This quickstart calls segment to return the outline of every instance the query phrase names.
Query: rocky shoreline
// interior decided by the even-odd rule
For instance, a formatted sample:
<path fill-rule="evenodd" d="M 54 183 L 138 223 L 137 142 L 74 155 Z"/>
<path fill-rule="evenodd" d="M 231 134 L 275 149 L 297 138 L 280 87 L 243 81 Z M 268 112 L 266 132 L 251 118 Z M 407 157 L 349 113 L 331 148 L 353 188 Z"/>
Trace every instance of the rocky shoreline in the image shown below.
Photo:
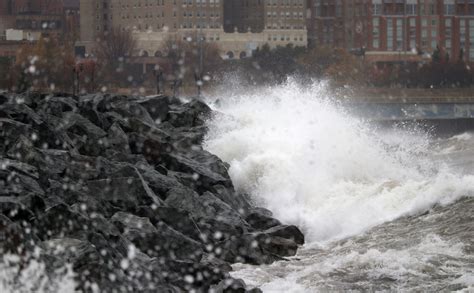
<path fill-rule="evenodd" d="M 203 149 L 201 144 L 206 133 L 205 120 L 215 114 L 206 104 L 196 99 L 186 103 L 166 96 L 141 97 L 101 94 L 94 94 L 77 97 L 66 94 L 0 94 L 0 239 L 0 252 L 3 256 L 11 254 L 20 256 L 19 265 L 24 266 L 33 259 L 45 263 L 48 274 L 54 275 L 57 269 L 69 264 L 73 268 L 76 289 L 86 292 L 177 292 L 194 290 L 198 292 L 260 292 L 259 288 L 249 290 L 243 281 L 232 279 L 229 274 L 232 263 L 267 264 L 295 255 L 299 245 L 304 244 L 304 236 L 297 227 L 282 224 L 266 209 L 254 207 L 246 195 L 237 193 L 228 174 L 228 164 Z M 16 286 L 14 278 L 9 285 Z"/>

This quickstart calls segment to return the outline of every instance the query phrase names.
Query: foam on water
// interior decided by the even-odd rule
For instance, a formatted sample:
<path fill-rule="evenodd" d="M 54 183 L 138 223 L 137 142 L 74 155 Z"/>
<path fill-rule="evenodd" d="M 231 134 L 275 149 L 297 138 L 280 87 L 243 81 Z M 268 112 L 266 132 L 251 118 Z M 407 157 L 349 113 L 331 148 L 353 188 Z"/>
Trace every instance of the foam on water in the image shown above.
<path fill-rule="evenodd" d="M 345 289 L 363 288 L 369 291 L 380 291 L 380 282 L 387 282 L 386 290 L 398 288 L 392 282 L 404 280 L 414 283 L 404 287 L 403 281 L 399 288 L 402 292 L 409 288 L 416 291 L 424 291 L 445 282 L 445 288 L 450 285 L 461 284 L 465 286 L 472 286 L 472 272 L 460 272 L 458 259 L 468 259 L 472 260 L 472 256 L 466 255 L 462 244 L 449 242 L 434 234 L 428 234 L 421 241 L 403 249 L 390 249 L 370 248 L 363 250 L 352 250 L 353 243 L 348 243 L 339 247 L 335 247 L 330 251 L 317 252 L 299 263 L 287 264 L 275 263 L 272 270 L 268 268 L 256 269 L 248 266 L 236 265 L 237 270 L 232 276 L 239 278 L 244 278 L 249 286 L 259 286 L 265 292 L 308 292 L 334 290 L 341 291 Z"/>
<path fill-rule="evenodd" d="M 371 227 L 396 218 L 425 210 L 437 203 L 447 204 L 462 196 L 474 194 L 474 176 L 470 174 L 459 175 L 449 169 L 444 163 L 431 161 L 428 155 L 429 136 L 394 133 L 378 134 L 364 122 L 348 115 L 330 100 L 324 85 L 316 84 L 310 87 L 302 87 L 290 82 L 285 85 L 257 90 L 252 92 L 239 90 L 234 95 L 227 93 L 213 106 L 222 113 L 208 122 L 210 128 L 205 147 L 231 165 L 230 174 L 237 189 L 249 193 L 256 202 L 270 209 L 283 222 L 295 224 L 303 229 L 309 242 L 326 242 L 357 234 Z"/>

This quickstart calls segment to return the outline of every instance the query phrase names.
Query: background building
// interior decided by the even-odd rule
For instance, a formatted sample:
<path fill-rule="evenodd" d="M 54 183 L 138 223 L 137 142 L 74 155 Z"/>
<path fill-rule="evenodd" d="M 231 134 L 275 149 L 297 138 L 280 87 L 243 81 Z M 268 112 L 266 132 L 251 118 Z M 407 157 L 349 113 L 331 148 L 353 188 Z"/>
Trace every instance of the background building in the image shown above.
<path fill-rule="evenodd" d="M 225 32 L 230 33 L 236 32 L 244 33 L 249 31 L 255 33 L 262 32 L 265 27 L 264 13 L 265 11 L 265 1 L 232 0 L 224 1 L 224 28 Z"/>
<path fill-rule="evenodd" d="M 15 57 L 17 49 L 25 42 L 32 42 L 36 41 L 42 37 L 54 36 L 62 39 L 77 39 L 79 30 L 79 0 L 0 0 L 0 56 Z"/>
<path fill-rule="evenodd" d="M 137 54 L 149 56 L 160 55 L 160 49 L 167 38 L 186 40 L 193 36 L 200 35 L 204 40 L 215 43 L 220 47 L 223 58 L 237 58 L 251 55 L 256 48 L 267 43 L 272 47 L 291 43 L 300 46 L 307 46 L 307 36 L 305 15 L 306 7 L 304 0 L 273 1 L 253 0 L 159 0 L 155 1 L 137 0 L 133 1 L 121 0 L 81 0 L 81 44 L 90 52 L 97 37 L 106 31 L 113 27 L 132 30 L 138 42 L 139 49 Z"/>
<path fill-rule="evenodd" d="M 310 46 L 319 46 L 323 45 L 350 49 L 359 49 L 364 48 L 368 51 L 383 52 L 391 58 L 401 58 L 405 55 L 413 60 L 413 54 L 429 54 L 438 49 L 448 54 L 450 58 L 463 58 L 474 62 L 474 1 L 467 0 L 328 0 L 308 0 L 308 6 L 310 11 L 308 21 L 308 42 Z"/>

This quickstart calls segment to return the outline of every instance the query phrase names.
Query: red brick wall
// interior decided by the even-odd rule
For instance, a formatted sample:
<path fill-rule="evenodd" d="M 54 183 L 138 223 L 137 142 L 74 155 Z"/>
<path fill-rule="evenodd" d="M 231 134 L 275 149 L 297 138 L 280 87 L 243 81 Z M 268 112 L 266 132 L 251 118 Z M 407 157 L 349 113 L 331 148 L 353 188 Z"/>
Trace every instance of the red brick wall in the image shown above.
<path fill-rule="evenodd" d="M 8 15 L 9 13 L 9 0 L 1 0 L 0 3 L 0 15 Z"/>

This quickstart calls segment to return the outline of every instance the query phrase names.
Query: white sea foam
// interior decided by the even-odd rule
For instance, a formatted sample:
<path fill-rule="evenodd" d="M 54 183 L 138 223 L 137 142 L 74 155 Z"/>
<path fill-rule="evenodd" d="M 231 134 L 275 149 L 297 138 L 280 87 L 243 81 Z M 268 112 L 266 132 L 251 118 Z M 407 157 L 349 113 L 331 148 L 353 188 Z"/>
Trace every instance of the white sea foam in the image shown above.
<path fill-rule="evenodd" d="M 6 293 L 21 292 L 36 292 L 40 293 L 53 292 L 65 292 L 63 293 L 75 292 L 75 288 L 76 284 L 74 280 L 74 274 L 70 265 L 66 266 L 48 274 L 46 266 L 43 262 L 32 259 L 26 262 L 16 255 L 7 254 L 1 256 L 0 263 L 0 292 Z"/>
<path fill-rule="evenodd" d="M 363 122 L 350 116 L 332 103 L 324 86 L 318 85 L 304 88 L 290 82 L 286 85 L 250 92 L 236 89 L 239 94 L 222 96 L 215 108 L 222 113 L 209 122 L 210 131 L 204 147 L 231 164 L 230 174 L 237 188 L 252 195 L 253 199 L 273 211 L 276 217 L 284 222 L 295 224 L 303 228 L 309 242 L 325 242 L 356 234 L 375 225 L 427 209 L 437 203 L 447 204 L 462 196 L 471 196 L 474 190 L 474 176 L 470 174 L 458 175 L 442 163 L 431 161 L 426 150 L 429 142 L 426 136 L 403 134 L 390 134 L 375 132 Z"/>
<path fill-rule="evenodd" d="M 463 245 L 459 243 L 452 243 L 443 239 L 435 234 L 428 234 L 421 241 L 403 249 L 387 249 L 381 250 L 374 248 L 360 249 L 353 250 L 354 243 L 349 242 L 342 246 L 333 248 L 329 251 L 316 252 L 314 255 L 299 262 L 277 263 L 256 269 L 252 267 L 243 265 L 235 265 L 236 270 L 232 275 L 237 278 L 244 278 L 249 285 L 258 286 L 265 292 L 306 292 L 325 291 L 336 288 L 339 292 L 346 285 L 351 286 L 355 283 L 369 290 L 379 280 L 386 280 L 399 281 L 401 292 L 409 288 L 416 291 L 424 291 L 435 283 L 448 279 L 447 284 L 460 284 L 466 286 L 472 286 L 472 271 L 466 272 L 459 278 L 453 277 L 460 274 L 458 259 L 472 259 L 472 256 L 464 254 Z M 418 280 L 420 283 L 405 284 L 411 280 Z M 436 280 L 432 280 L 434 275 L 438 276 Z"/>

